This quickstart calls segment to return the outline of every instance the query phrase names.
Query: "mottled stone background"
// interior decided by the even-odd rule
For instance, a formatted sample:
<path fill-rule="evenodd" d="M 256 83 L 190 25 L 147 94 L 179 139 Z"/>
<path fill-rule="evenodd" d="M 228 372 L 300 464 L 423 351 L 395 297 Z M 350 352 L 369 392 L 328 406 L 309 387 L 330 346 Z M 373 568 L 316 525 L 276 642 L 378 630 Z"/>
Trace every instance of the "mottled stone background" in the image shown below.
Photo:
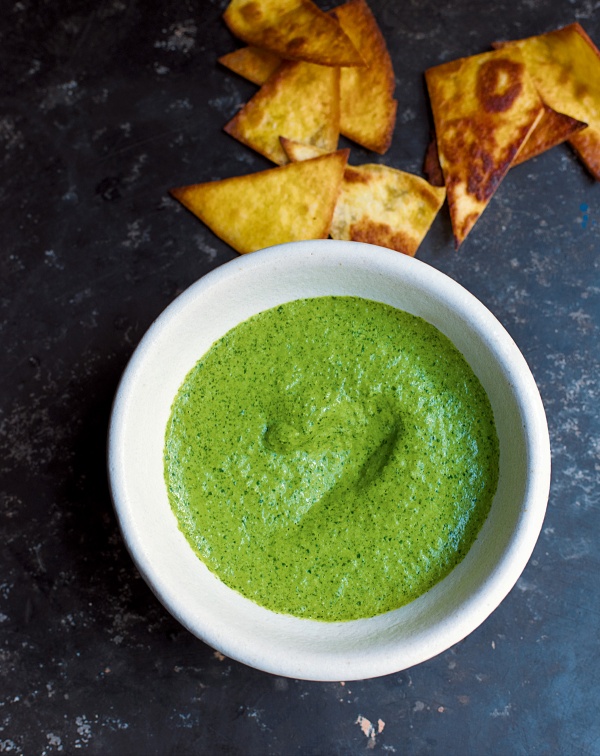
<path fill-rule="evenodd" d="M 464 284 L 493 311 L 521 347 L 538 382 L 549 417 L 554 469 L 548 514 L 531 562 L 511 594 L 479 629 L 444 654 L 408 671 L 362 682 L 326 684 L 275 678 L 222 657 L 187 632 L 164 610 L 137 573 L 123 545 L 109 498 L 105 469 L 105 440 L 111 401 L 122 370 L 148 325 L 189 283 L 237 255 L 166 194 L 169 187 L 264 169 L 269 163 L 222 132 L 222 127 L 255 87 L 222 69 L 215 59 L 236 45 L 220 18 L 226 3 L 183 0 L 6 0 L 0 27 L 0 279 L 1 387 L 0 441 L 2 540 L 0 579 L 0 752 L 34 754 L 90 752 L 100 754 L 359 754 L 367 751 L 406 754 L 600 754 L 599 603 L 600 566 L 599 451 L 600 191 L 566 145 L 511 171 L 461 250 L 455 253 L 445 207 L 422 246 L 419 257 Z M 452 0 L 371 0 L 391 51 L 398 81 L 399 115 L 392 150 L 382 159 L 352 146 L 353 162 L 379 160 L 419 174 L 429 133 L 429 115 L 422 71 L 431 65 L 487 50 L 494 40 L 540 33 L 577 20 L 600 44 L 600 3 L 596 0 Z"/>

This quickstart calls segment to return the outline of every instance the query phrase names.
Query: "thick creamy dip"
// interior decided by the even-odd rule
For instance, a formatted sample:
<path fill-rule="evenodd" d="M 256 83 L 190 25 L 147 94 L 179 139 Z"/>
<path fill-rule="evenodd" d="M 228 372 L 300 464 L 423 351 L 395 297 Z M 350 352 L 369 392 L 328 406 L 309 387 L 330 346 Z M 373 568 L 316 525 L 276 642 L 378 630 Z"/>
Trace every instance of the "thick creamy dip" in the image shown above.
<path fill-rule="evenodd" d="M 216 342 L 189 373 L 174 402 L 166 433 L 165 475 L 170 503 L 183 533 L 200 558 L 227 585 L 261 605 L 275 611 L 313 619 L 333 621 L 373 616 L 411 602 L 445 576 L 466 554 L 487 515 L 497 485 L 499 450 L 492 411 L 485 391 L 461 354 L 446 337 L 424 320 L 384 304 L 353 297 L 322 297 L 291 302 L 251 317 Z"/>

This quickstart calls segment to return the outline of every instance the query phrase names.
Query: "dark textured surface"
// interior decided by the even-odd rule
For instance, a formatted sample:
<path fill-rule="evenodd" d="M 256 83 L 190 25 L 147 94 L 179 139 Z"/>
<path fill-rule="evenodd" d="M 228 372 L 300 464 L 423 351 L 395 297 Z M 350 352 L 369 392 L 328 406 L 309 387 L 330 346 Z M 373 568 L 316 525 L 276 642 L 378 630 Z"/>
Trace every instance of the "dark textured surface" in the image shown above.
<path fill-rule="evenodd" d="M 1 383 L 0 450 L 3 547 L 0 572 L 0 752 L 38 754 L 86 752 L 120 754 L 358 754 L 368 750 L 401 754 L 600 754 L 599 549 L 600 543 L 599 466 L 600 191 L 565 145 L 511 171 L 458 254 L 454 251 L 445 207 L 422 246 L 418 256 L 464 284 L 492 310 L 520 345 L 538 382 L 548 414 L 554 464 L 548 515 L 531 561 L 511 594 L 478 630 L 444 654 L 408 671 L 364 682 L 327 684 L 279 679 L 221 657 L 179 626 L 140 579 L 122 543 L 109 498 L 103 457 L 110 405 L 121 371 L 148 325 L 183 288 L 236 254 L 167 196 L 168 187 L 268 168 L 267 162 L 220 131 L 254 87 L 216 65 L 215 59 L 236 45 L 220 18 L 225 3 L 55 0 L 5 1 L 0 36 L 0 230 Z M 411 0 L 373 0 L 372 6 L 391 49 L 398 81 L 399 117 L 392 147 L 382 159 L 353 146 L 352 162 L 377 160 L 418 173 L 428 138 L 429 116 L 422 73 L 428 66 L 488 49 L 493 40 L 539 33 L 578 20 L 596 42 L 600 42 L 600 7 L 592 0 L 503 2 Z"/>

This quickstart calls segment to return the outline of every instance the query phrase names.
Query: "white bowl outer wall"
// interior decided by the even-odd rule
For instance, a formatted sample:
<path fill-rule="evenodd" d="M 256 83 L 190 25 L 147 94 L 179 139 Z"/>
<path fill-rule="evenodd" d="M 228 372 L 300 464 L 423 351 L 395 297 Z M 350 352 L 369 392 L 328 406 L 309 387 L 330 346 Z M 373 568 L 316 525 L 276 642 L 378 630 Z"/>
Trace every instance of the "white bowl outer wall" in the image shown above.
<path fill-rule="evenodd" d="M 362 679 L 398 672 L 444 651 L 473 631 L 499 604 L 515 584 L 533 550 L 545 515 L 550 479 L 550 448 L 546 419 L 538 389 L 523 356 L 501 324 L 476 298 L 447 276 L 420 261 L 386 249 L 355 242 L 313 241 L 282 245 L 235 259 L 206 275 L 177 298 L 153 324 L 136 349 L 126 369 L 115 398 L 109 433 L 108 461 L 111 492 L 125 542 L 139 570 L 161 602 L 191 632 L 227 656 L 267 672 L 295 678 L 326 681 Z M 276 614 L 253 603 L 222 584 L 198 559 L 179 530 L 169 504 L 163 474 L 163 450 L 165 430 L 173 400 L 188 371 L 216 339 L 253 314 L 290 300 L 325 295 L 351 295 L 381 301 L 424 318 L 448 336 L 468 360 L 490 397 L 500 441 L 500 481 L 488 519 L 465 559 L 442 581 L 409 605 L 373 618 L 339 623 L 325 623 Z"/>

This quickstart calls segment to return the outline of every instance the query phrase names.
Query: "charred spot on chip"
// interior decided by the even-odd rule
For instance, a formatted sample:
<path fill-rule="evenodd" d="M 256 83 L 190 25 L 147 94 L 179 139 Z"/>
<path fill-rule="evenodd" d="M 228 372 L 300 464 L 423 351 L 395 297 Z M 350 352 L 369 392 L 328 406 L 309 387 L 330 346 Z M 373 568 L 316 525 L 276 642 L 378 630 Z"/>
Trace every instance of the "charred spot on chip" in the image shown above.
<path fill-rule="evenodd" d="M 373 222 L 367 218 L 363 218 L 350 226 L 350 236 L 351 240 L 361 242 L 387 247 L 414 257 L 418 245 L 413 238 L 401 231 L 394 231 L 388 224 Z"/>
<path fill-rule="evenodd" d="M 494 137 L 494 131 L 490 124 L 473 122 L 467 125 L 471 132 L 476 136 L 475 140 L 465 147 L 469 160 L 469 169 L 466 175 L 467 185 L 467 192 L 481 202 L 487 202 L 492 197 L 511 164 L 518 150 L 517 145 L 521 143 L 524 135 L 514 143 L 508 145 L 502 154 L 498 154 L 498 146 Z"/>
<path fill-rule="evenodd" d="M 488 201 L 493 195 L 505 174 L 505 169 L 491 170 L 486 164 L 486 157 L 485 153 L 481 162 L 483 169 L 479 173 L 476 169 L 468 176 L 467 187 L 467 191 L 475 197 L 479 201 Z"/>
<path fill-rule="evenodd" d="M 308 40 L 304 37 L 298 36 L 290 40 L 288 44 L 288 48 L 291 55 L 302 50 L 302 48 L 306 45 Z"/>
<path fill-rule="evenodd" d="M 522 91 L 523 83 L 524 65 L 516 61 L 501 58 L 489 60 L 482 64 L 478 74 L 477 83 L 477 96 L 483 107 L 488 112 L 497 113 L 507 111 Z"/>
<path fill-rule="evenodd" d="M 240 7 L 239 10 L 240 15 L 246 22 L 250 24 L 257 23 L 262 17 L 262 12 L 260 6 L 257 2 L 252 1 Z"/>
<path fill-rule="evenodd" d="M 357 183 L 368 184 L 370 183 L 370 179 L 368 175 L 362 172 L 355 170 L 351 167 L 347 167 L 344 173 L 344 180 L 349 183 Z"/>

